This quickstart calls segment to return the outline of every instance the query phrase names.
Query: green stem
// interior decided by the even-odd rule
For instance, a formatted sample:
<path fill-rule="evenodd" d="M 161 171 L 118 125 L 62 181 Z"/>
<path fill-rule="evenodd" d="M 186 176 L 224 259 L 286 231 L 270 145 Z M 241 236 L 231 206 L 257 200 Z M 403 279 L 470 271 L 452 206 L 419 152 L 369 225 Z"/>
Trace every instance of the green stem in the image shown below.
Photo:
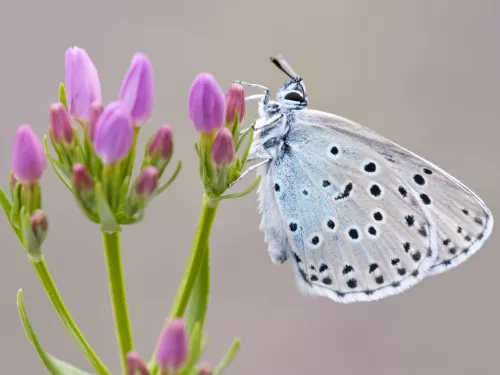
<path fill-rule="evenodd" d="M 126 373 L 127 369 L 127 363 L 126 359 L 127 353 L 133 349 L 133 341 L 127 305 L 124 279 L 122 270 L 120 246 L 120 238 L 118 232 L 102 232 L 102 237 L 106 260 L 109 284 L 114 316 L 116 333 L 120 349 L 120 354 L 123 372 Z"/>
<path fill-rule="evenodd" d="M 110 371 L 105 366 L 97 355 L 93 350 L 73 320 L 62 299 L 43 258 L 43 257 L 37 261 L 30 259 L 30 261 L 38 275 L 47 294 L 62 322 L 69 333 L 79 348 L 99 375 L 111 375 Z"/>
<path fill-rule="evenodd" d="M 183 279 L 180 284 L 174 304 L 169 317 L 182 317 L 184 314 L 192 291 L 195 284 L 196 278 L 206 252 L 208 248 L 210 233 L 215 217 L 218 205 L 216 204 L 209 205 L 209 199 L 205 194 L 203 201 L 202 210 L 200 214 L 196 235 L 193 244 L 187 266 L 186 267 Z"/>
<path fill-rule="evenodd" d="M 199 272 L 204 260 L 206 253 L 208 249 L 210 233 L 216 214 L 218 203 L 210 202 L 210 198 L 205 194 L 203 198 L 203 202 L 196 233 L 186 268 L 175 299 L 174 304 L 169 317 L 182 317 L 185 312 Z M 155 361 L 155 353 L 148 364 L 152 374 L 157 373 L 157 365 Z M 167 319 L 164 329 L 168 322 Z"/>

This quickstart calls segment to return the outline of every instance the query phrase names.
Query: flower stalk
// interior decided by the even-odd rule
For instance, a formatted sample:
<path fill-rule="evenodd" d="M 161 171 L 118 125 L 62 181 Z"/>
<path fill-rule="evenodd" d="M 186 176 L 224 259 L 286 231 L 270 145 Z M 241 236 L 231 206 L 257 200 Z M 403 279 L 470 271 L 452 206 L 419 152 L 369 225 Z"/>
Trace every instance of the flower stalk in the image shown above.
<path fill-rule="evenodd" d="M 123 372 L 127 370 L 127 353 L 133 350 L 133 340 L 127 303 L 124 278 L 123 274 L 121 258 L 120 237 L 118 232 L 109 233 L 103 232 L 102 238 L 107 268 L 109 285 L 114 317 L 116 334 L 120 350 L 120 356 Z"/>

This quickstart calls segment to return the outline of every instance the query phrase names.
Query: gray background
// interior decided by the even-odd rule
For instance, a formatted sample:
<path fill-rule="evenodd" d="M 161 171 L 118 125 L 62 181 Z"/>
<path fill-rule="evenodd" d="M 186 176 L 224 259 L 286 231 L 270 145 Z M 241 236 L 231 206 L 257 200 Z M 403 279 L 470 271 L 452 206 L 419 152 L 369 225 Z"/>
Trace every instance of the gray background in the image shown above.
<path fill-rule="evenodd" d="M 202 191 L 198 179 L 193 143 L 197 136 L 187 117 L 187 94 L 194 76 L 201 71 L 211 71 L 226 89 L 234 78 L 261 83 L 276 90 L 286 78 L 267 61 L 270 55 L 282 52 L 306 81 L 312 107 L 345 116 L 366 125 L 441 166 L 461 180 L 482 197 L 494 213 L 500 208 L 498 171 L 500 102 L 500 1 L 404 1 L 176 1 L 65 1 L 2 1 L 0 5 L 0 97 L 2 112 L 2 135 L 0 139 L 0 173 L 7 188 L 12 139 L 19 124 L 29 122 L 40 136 L 47 130 L 48 105 L 56 99 L 58 83 L 63 79 L 64 50 L 74 43 L 87 49 L 99 70 L 105 102 L 114 99 L 133 52 L 144 51 L 153 60 L 156 82 L 156 104 L 153 123 L 143 129 L 140 147 L 161 122 L 174 124 L 177 158 L 184 160 L 185 167 L 174 187 L 156 201 L 141 224 L 126 229 L 123 236 L 124 268 L 137 349 L 148 359 L 180 280 L 196 226 Z M 318 298 L 304 298 L 296 289 L 291 265 L 271 265 L 259 226 L 255 195 L 222 204 L 212 235 L 212 291 L 207 326 L 210 336 L 205 358 L 214 365 L 237 334 L 243 338 L 241 352 L 227 374 L 497 374 L 500 324 L 498 235 L 494 232 L 482 251 L 455 270 L 427 280 L 401 295 L 373 303 L 344 305 Z M 52 227 L 44 249 L 47 262 L 73 316 L 94 347 L 115 373 L 119 367 L 99 233 L 79 212 L 72 198 L 50 170 L 43 178 L 44 204 Z M 46 372 L 24 335 L 16 310 L 15 294 L 22 286 L 30 317 L 47 351 L 86 369 L 90 369 L 60 323 L 3 215 L 0 219 L 0 351 L 2 374 L 40 374 Z M 255 112 L 254 105 L 248 111 L 249 121 Z"/>

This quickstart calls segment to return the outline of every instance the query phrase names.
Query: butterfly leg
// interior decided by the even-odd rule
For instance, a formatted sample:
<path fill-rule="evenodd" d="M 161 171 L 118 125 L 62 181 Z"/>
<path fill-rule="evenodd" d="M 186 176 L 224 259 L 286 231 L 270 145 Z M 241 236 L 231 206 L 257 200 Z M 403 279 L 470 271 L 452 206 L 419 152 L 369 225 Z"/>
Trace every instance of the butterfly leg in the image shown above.
<path fill-rule="evenodd" d="M 255 131 L 258 131 L 264 128 L 274 124 L 278 121 L 284 116 L 283 114 L 279 114 L 266 123 L 262 125 L 257 127 L 253 125 L 249 128 L 243 129 L 245 130 L 240 131 L 239 135 L 241 135 L 245 133 L 251 128 Z"/>
<path fill-rule="evenodd" d="M 263 108 L 266 108 L 269 103 L 270 97 L 270 89 L 264 86 L 241 81 L 234 81 L 234 82 L 248 87 L 260 89 L 264 91 L 264 94 L 262 94 L 261 99 L 262 99 L 261 104 Z"/>
<path fill-rule="evenodd" d="M 234 185 L 247 175 L 249 173 L 270 162 L 271 162 L 272 158 L 268 158 L 248 168 L 234 181 L 228 186 L 228 188 L 232 187 Z"/>
<path fill-rule="evenodd" d="M 245 101 L 249 101 L 254 100 L 263 99 L 265 96 L 265 94 L 255 94 L 257 95 L 252 95 L 245 97 Z"/>
<path fill-rule="evenodd" d="M 256 88 L 261 89 L 266 93 L 270 92 L 270 89 L 264 86 L 258 84 L 254 84 L 246 82 L 240 81 L 233 81 L 236 83 L 245 86 L 253 88 Z"/>

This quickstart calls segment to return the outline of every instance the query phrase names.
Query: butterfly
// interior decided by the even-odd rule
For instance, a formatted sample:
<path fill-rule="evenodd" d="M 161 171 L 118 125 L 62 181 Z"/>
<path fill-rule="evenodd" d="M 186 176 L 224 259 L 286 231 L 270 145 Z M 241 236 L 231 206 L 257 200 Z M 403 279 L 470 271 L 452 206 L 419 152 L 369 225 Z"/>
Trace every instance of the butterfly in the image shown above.
<path fill-rule="evenodd" d="M 264 234 L 271 260 L 275 263 L 292 262 L 300 289 L 307 294 L 325 296 L 335 301 L 345 303 L 376 300 L 402 292 L 418 283 L 426 276 L 440 273 L 459 265 L 480 249 L 492 231 L 493 217 L 483 201 L 463 184 L 440 168 L 363 126 L 339 116 L 307 108 L 308 99 L 304 82 L 283 58 L 271 58 L 272 62 L 290 78 L 278 92 L 276 100 L 270 100 L 270 90 L 264 86 L 238 81 L 242 85 L 262 89 L 264 93 L 245 98 L 259 100 L 259 118 L 254 125 L 254 139 L 250 149 L 249 160 L 261 159 L 241 176 L 255 169 L 263 176 L 258 191 L 259 208 L 262 218 L 260 227 Z"/>

